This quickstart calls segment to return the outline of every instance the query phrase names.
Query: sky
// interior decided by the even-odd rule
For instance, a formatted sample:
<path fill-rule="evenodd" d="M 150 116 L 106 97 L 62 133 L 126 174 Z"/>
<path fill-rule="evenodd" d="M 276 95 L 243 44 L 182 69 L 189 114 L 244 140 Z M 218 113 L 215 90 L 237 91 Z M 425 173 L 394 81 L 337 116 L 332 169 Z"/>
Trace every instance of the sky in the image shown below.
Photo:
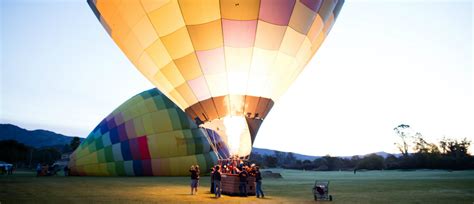
<path fill-rule="evenodd" d="M 382 151 L 396 153 L 395 143 L 398 139 L 392 129 L 400 124 L 409 124 L 415 132 L 421 132 L 428 142 L 437 143 L 441 137 L 474 139 L 473 20 L 474 1 L 389 1 L 347 0 L 334 26 L 320 49 L 297 80 L 277 102 L 261 127 L 253 146 L 312 155 L 323 155 L 344 156 Z M 0 123 L 11 123 L 27 129 L 47 129 L 63 134 L 84 137 L 107 115 L 133 95 L 154 87 L 134 67 L 101 26 L 84 0 L 2 0 L 1 5 L 0 50 Z"/>

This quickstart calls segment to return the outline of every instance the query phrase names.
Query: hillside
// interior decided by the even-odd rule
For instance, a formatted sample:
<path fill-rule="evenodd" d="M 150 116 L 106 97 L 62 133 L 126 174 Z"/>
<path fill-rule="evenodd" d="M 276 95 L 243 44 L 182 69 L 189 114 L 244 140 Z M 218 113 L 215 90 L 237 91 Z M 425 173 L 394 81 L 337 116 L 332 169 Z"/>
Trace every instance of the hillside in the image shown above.
<path fill-rule="evenodd" d="M 274 150 L 262 148 L 253 147 L 252 149 L 252 153 L 256 153 L 262 155 L 274 155 L 274 152 L 277 150 Z M 296 159 L 301 160 L 307 160 L 314 161 L 312 160 L 322 157 L 320 156 L 316 156 L 306 155 L 295 153 L 293 153 Z M 284 152 L 287 153 L 289 152 Z"/>
<path fill-rule="evenodd" d="M 27 130 L 17 126 L 10 124 L 0 124 L 0 140 L 7 140 L 12 139 L 24 144 L 34 147 L 38 148 L 45 147 L 61 147 L 65 144 L 69 144 L 74 136 L 68 136 L 50 131 L 46 130 Z M 274 155 L 275 150 L 254 147 L 251 152 L 263 155 Z M 322 156 L 305 155 L 303 154 L 293 153 L 297 160 L 313 160 L 322 157 Z M 390 154 L 384 152 L 376 152 L 375 154 L 379 155 L 385 158 Z M 339 156 L 345 158 L 350 158 L 353 156 Z M 82 142 L 85 138 L 80 138 Z M 362 157 L 366 155 L 358 155 Z M 394 155 L 399 156 L 399 153 Z"/>
<path fill-rule="evenodd" d="M 0 140 L 8 140 L 12 139 L 24 144 L 37 148 L 46 147 L 53 147 L 62 146 L 65 144 L 69 144 L 74 136 L 68 136 L 49 131 L 45 130 L 27 130 L 17 126 L 10 124 L 0 124 Z M 81 142 L 83 139 L 81 137 Z"/>
<path fill-rule="evenodd" d="M 252 153 L 256 153 L 262 155 L 274 155 L 274 154 L 276 150 L 274 150 L 262 148 L 253 147 L 252 149 Z M 313 161 L 313 160 L 324 156 L 317 156 L 307 155 L 295 153 L 293 151 L 293 155 L 294 155 L 296 159 L 301 160 L 308 160 Z M 389 153 L 381 151 L 379 152 L 372 153 L 381 156 L 384 158 L 385 158 L 390 155 L 392 155 Z M 349 159 L 353 157 L 354 156 L 335 156 L 338 157 Z M 367 156 L 365 155 L 373 154 L 371 153 L 364 155 L 356 155 L 359 156 L 361 158 Z M 393 155 L 395 155 L 397 157 L 401 156 L 401 154 L 397 153 L 396 154 L 392 154 Z M 283 152 L 286 153 L 290 153 L 288 152 Z"/>

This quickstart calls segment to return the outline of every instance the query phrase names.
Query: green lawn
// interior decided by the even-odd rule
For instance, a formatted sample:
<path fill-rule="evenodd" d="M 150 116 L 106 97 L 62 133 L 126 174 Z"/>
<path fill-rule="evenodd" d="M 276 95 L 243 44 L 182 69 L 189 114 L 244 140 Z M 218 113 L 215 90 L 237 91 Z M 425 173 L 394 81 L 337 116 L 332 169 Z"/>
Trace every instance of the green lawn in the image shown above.
<path fill-rule="evenodd" d="M 216 200 L 209 192 L 209 177 L 202 177 L 199 195 L 189 195 L 189 177 L 65 177 L 61 176 L 49 177 L 36 177 L 30 172 L 19 172 L 12 176 L 0 175 L 0 203 L 77 203 L 102 202 L 125 203 L 136 202 L 147 203 L 151 202 L 162 203 L 191 202 L 258 203 L 314 203 L 311 187 L 316 179 L 323 179 L 330 180 L 330 193 L 334 198 L 333 203 L 460 203 L 474 204 L 474 171 L 455 171 L 451 172 L 435 170 L 401 171 L 371 171 L 359 172 L 355 175 L 351 172 L 322 172 L 287 170 L 274 169 L 273 171 L 282 173 L 283 179 L 264 179 L 263 189 L 266 194 L 266 199 L 257 199 L 253 197 L 244 198 L 224 196 Z"/>

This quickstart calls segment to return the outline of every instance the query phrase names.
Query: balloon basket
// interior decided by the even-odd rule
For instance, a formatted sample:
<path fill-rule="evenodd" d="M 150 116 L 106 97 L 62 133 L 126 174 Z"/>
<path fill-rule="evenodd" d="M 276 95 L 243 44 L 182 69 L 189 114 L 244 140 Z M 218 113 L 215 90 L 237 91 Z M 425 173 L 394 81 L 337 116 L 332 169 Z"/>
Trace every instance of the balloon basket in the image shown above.
<path fill-rule="evenodd" d="M 239 186 L 240 184 L 240 180 L 238 176 L 238 174 L 222 174 L 221 180 L 221 184 L 222 194 L 227 195 L 235 196 L 239 196 L 240 194 Z M 247 182 L 247 195 L 254 195 L 256 194 L 255 187 L 255 178 L 253 177 L 248 177 Z"/>

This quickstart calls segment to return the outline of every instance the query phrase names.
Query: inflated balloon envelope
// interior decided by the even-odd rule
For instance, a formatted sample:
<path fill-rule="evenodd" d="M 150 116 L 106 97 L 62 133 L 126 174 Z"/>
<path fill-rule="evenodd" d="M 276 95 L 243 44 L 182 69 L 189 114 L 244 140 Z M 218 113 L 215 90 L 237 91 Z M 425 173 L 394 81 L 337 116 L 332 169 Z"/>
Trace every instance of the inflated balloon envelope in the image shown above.
<path fill-rule="evenodd" d="M 120 105 L 97 125 L 75 151 L 71 154 L 69 163 L 70 175 L 93 176 L 184 176 L 189 175 L 189 166 L 198 164 L 203 174 L 218 162 L 218 155 L 229 155 L 227 146 L 212 130 L 200 128 L 178 107 L 158 90 L 154 88 L 135 95 Z"/>
<path fill-rule="evenodd" d="M 261 124 L 280 95 L 286 91 L 321 45 L 333 25 L 344 2 L 343 0 L 202 0 L 89 0 L 88 3 L 99 20 L 112 38 L 141 73 L 199 124 L 217 131 L 229 146 L 232 155 L 243 157 L 249 156 L 256 135 Z"/>

